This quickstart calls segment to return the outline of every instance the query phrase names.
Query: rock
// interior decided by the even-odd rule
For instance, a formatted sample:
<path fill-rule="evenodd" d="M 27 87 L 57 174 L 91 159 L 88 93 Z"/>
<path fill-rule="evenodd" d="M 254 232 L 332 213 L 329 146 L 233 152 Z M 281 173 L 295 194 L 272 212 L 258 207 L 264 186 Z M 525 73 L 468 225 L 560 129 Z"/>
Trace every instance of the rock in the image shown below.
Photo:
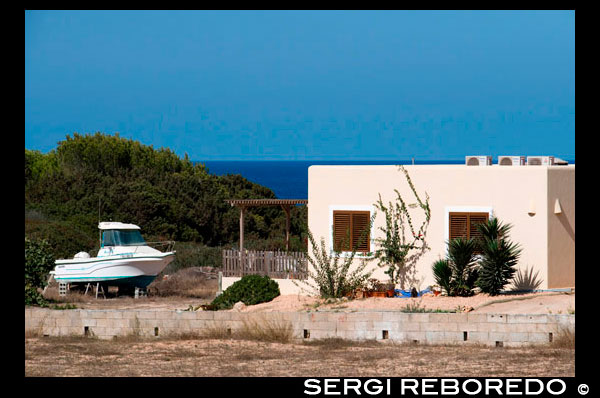
<path fill-rule="evenodd" d="M 235 303 L 233 307 L 233 310 L 238 312 L 241 311 L 246 308 L 246 306 L 243 302 L 239 301 L 240 302 Z"/>

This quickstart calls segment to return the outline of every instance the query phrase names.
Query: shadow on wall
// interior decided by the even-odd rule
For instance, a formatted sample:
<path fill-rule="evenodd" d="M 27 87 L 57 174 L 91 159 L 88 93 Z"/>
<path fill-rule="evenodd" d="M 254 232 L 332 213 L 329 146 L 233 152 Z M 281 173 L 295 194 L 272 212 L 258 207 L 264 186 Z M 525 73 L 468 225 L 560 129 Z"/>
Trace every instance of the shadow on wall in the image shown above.
<path fill-rule="evenodd" d="M 568 219 L 564 213 L 560 213 L 562 214 L 557 214 L 557 216 L 562 225 L 565 229 L 569 235 L 572 240 L 575 241 L 575 233 Z"/>

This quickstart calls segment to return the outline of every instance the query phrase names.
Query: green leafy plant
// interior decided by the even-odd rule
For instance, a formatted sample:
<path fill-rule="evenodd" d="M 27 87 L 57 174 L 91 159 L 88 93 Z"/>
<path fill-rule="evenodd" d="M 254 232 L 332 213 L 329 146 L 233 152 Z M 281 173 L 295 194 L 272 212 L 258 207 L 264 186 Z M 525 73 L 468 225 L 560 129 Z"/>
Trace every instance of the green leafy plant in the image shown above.
<path fill-rule="evenodd" d="M 254 305 L 270 301 L 280 295 L 279 285 L 272 279 L 265 275 L 247 275 L 234 283 L 212 301 L 209 308 L 214 310 L 227 309 L 231 309 L 235 303 L 240 301 L 247 305 Z"/>
<path fill-rule="evenodd" d="M 528 267 L 524 270 L 519 269 L 516 273 L 512 281 L 512 291 L 518 292 L 527 291 L 532 291 L 538 289 L 542 282 L 539 278 L 539 271 L 533 272 L 534 270 L 532 266 L 530 270 Z"/>
<path fill-rule="evenodd" d="M 472 239 L 457 238 L 450 241 L 448 247 L 448 260 L 452 267 L 453 274 L 451 286 L 452 295 L 461 296 L 469 296 L 473 294 L 473 290 L 476 285 L 476 281 L 478 277 L 478 270 L 475 252 L 477 248 L 477 242 Z"/>
<path fill-rule="evenodd" d="M 482 256 L 479 263 L 480 267 L 479 276 L 476 283 L 482 292 L 492 295 L 497 295 L 509 282 L 513 277 L 516 271 L 515 267 L 520 256 L 521 250 L 518 244 L 511 242 L 508 238 L 508 233 L 512 226 L 509 224 L 503 224 L 497 218 L 493 217 L 485 223 L 479 224 L 477 227 L 482 236 L 481 240 L 479 244 L 482 251 Z"/>
<path fill-rule="evenodd" d="M 434 279 L 437 285 L 443 289 L 449 294 L 451 290 L 452 272 L 449 261 L 446 259 L 440 259 L 435 262 L 432 267 L 433 271 Z"/>
<path fill-rule="evenodd" d="M 438 260 L 434 263 L 432 267 L 434 278 L 437 284 L 445 290 L 449 296 L 468 296 L 472 295 L 478 275 L 478 270 L 475 253 L 477 246 L 476 241 L 472 239 L 456 238 L 448 242 L 448 251 L 447 258 Z"/>
<path fill-rule="evenodd" d="M 48 273 L 54 268 L 54 256 L 48 242 L 44 240 L 31 240 L 26 237 L 25 240 L 25 305 L 38 305 L 43 306 L 48 305 L 46 301 L 38 291 L 37 289 L 46 286 Z"/>
<path fill-rule="evenodd" d="M 425 200 L 421 199 L 417 192 L 407 171 L 403 166 L 399 166 L 416 200 L 416 203 L 407 203 L 398 190 L 393 190 L 396 194 L 396 201 L 384 205 L 380 194 L 378 200 L 375 204 L 376 208 L 384 214 L 386 222 L 384 226 L 378 228 L 384 233 L 384 238 L 374 239 L 379 248 L 374 253 L 380 267 L 387 267 L 386 273 L 394 284 L 399 283 L 403 290 L 407 284 L 414 285 L 416 278 L 416 262 L 429 248 L 425 239 L 431 216 L 428 196 L 425 192 Z M 417 229 L 413 223 L 413 218 L 409 209 L 420 209 L 423 213 L 423 220 Z"/>
<path fill-rule="evenodd" d="M 370 259 L 367 257 L 362 257 L 358 266 L 351 271 L 351 267 L 358 247 L 366 238 L 374 219 L 375 215 L 372 215 L 370 222 L 369 227 L 364 230 L 358 240 L 355 244 L 352 251 L 347 255 L 342 254 L 341 249 L 334 249 L 331 253 L 323 237 L 318 245 L 309 229 L 308 233 L 308 237 L 312 250 L 312 256 L 308 255 L 308 261 L 313 266 L 308 268 L 308 279 L 299 281 L 292 282 L 306 292 L 311 293 L 317 292 L 322 298 L 341 298 L 359 288 L 364 287 L 366 283 L 373 271 L 364 271 Z M 345 239 L 339 247 L 347 247 L 347 242 Z M 301 282 L 304 286 L 300 285 Z"/>

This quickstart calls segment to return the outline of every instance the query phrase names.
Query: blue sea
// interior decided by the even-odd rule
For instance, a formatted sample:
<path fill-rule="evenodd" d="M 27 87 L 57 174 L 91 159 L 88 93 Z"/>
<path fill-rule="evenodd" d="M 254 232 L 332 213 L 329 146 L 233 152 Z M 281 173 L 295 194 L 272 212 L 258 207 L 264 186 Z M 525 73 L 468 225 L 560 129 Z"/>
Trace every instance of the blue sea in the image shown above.
<path fill-rule="evenodd" d="M 316 161 L 198 161 L 194 163 L 205 163 L 210 174 L 222 175 L 231 174 L 239 174 L 253 182 L 267 187 L 274 191 L 277 198 L 284 199 L 307 199 L 308 189 L 308 167 L 312 165 L 385 165 L 412 164 L 412 160 L 404 161 L 394 160 L 384 161 Z M 415 164 L 463 164 L 465 160 L 445 161 L 419 161 L 415 160 Z"/>
<path fill-rule="evenodd" d="M 277 198 L 284 199 L 307 199 L 308 189 L 308 167 L 312 165 L 385 165 L 412 164 L 412 160 L 348 161 L 343 160 L 337 161 L 321 161 L 316 160 L 312 161 L 198 161 L 194 163 L 204 163 L 210 174 L 222 175 L 231 174 L 239 174 L 253 182 L 267 187 L 274 191 Z M 420 161 L 415 159 L 414 164 L 464 164 L 464 160 L 444 160 Z M 565 159 L 571 164 L 575 164 L 574 159 Z"/>

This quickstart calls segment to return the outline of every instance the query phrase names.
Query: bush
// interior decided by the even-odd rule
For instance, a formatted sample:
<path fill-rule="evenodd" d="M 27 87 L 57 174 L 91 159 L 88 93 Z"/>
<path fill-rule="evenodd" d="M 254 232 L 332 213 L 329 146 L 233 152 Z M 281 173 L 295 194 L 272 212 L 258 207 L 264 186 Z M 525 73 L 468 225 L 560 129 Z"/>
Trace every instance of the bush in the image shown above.
<path fill-rule="evenodd" d="M 516 271 L 515 267 L 520 256 L 521 249 L 518 244 L 508 241 L 508 233 L 511 228 L 510 224 L 503 224 L 496 218 L 492 218 L 486 223 L 479 224 L 478 229 L 482 235 L 481 246 L 483 253 L 480 262 L 480 266 L 479 277 L 477 281 L 477 286 L 480 287 L 482 292 L 492 295 L 497 295 L 509 282 L 513 277 Z"/>
<path fill-rule="evenodd" d="M 54 256 L 48 242 L 44 240 L 31 240 L 25 237 L 25 305 L 45 305 L 45 300 L 37 290 L 37 288 L 43 288 L 47 282 L 46 278 L 48 274 L 54 267 Z"/>
<path fill-rule="evenodd" d="M 226 289 L 222 294 L 216 297 L 210 305 L 213 310 L 227 309 L 231 309 L 235 303 L 240 301 L 247 305 L 253 305 L 270 301 L 281 294 L 277 283 L 267 276 L 255 275 L 246 275 Z"/>
<path fill-rule="evenodd" d="M 449 241 L 448 246 L 448 254 L 446 259 L 441 259 L 435 262 L 432 267 L 434 276 L 436 283 L 446 290 L 448 296 L 468 296 L 472 295 L 478 275 L 478 270 L 476 262 L 475 251 L 477 247 L 476 241 L 472 239 L 457 238 Z"/>
<path fill-rule="evenodd" d="M 308 232 L 308 238 L 312 248 L 313 256 L 308 256 L 308 260 L 313 269 L 308 268 L 308 279 L 298 281 L 306 287 L 302 287 L 295 279 L 293 283 L 304 291 L 310 293 L 317 292 L 321 298 L 342 298 L 356 289 L 364 286 L 374 270 L 365 271 L 368 259 L 362 257 L 360 265 L 352 271 L 349 271 L 356 253 L 357 243 L 348 257 L 342 257 L 342 252 L 336 249 L 330 254 L 323 237 L 321 237 L 320 246 L 316 243 L 310 229 Z M 370 229 L 370 227 L 364 230 L 359 239 L 359 242 L 366 238 L 366 234 Z M 348 237 L 342 241 L 341 247 L 345 247 Z M 369 222 L 371 226 L 374 219 L 374 215 Z M 341 263 L 339 259 L 343 259 Z"/>

